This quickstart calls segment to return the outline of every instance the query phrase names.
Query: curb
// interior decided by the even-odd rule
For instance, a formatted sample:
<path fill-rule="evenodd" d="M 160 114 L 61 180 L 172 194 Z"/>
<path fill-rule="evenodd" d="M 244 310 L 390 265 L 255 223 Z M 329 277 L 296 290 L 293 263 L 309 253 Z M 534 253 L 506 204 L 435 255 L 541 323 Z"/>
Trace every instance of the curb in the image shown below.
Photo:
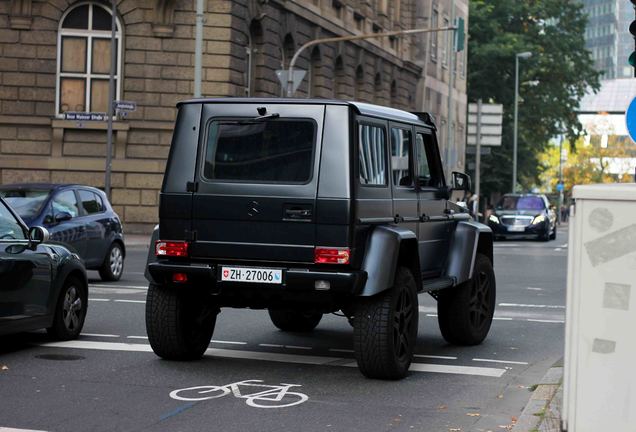
<path fill-rule="evenodd" d="M 530 399 L 514 427 L 511 432 L 561 432 L 561 410 L 563 395 L 563 389 L 562 385 L 563 375 L 563 366 L 555 366 L 548 370 L 548 371 L 532 394 Z"/>

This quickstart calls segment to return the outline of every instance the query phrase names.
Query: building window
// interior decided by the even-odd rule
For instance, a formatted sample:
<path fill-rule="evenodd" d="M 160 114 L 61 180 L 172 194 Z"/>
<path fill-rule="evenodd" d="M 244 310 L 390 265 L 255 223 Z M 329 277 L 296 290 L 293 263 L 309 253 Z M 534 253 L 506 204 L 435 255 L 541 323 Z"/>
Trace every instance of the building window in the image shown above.
<path fill-rule="evenodd" d="M 448 65 L 448 48 L 450 41 L 450 36 L 452 32 L 448 31 L 444 31 L 445 37 L 445 42 L 442 46 L 441 49 L 442 67 L 447 69 Z M 443 22 L 443 27 L 449 27 L 449 19 L 448 17 L 444 17 Z"/>
<path fill-rule="evenodd" d="M 311 55 L 309 73 L 308 82 L 309 86 L 308 97 L 314 98 L 318 97 L 319 89 L 318 91 L 319 78 L 319 74 L 321 63 L 321 56 L 319 48 L 315 47 L 312 51 Z"/>
<path fill-rule="evenodd" d="M 356 68 L 355 77 L 356 81 L 355 86 L 355 90 L 354 99 L 360 101 L 364 99 L 363 97 L 364 85 L 364 71 L 361 65 Z"/>
<path fill-rule="evenodd" d="M 334 66 L 334 87 L 333 85 L 334 93 L 334 97 L 339 98 L 347 98 L 348 96 L 347 88 L 346 83 L 346 77 L 343 60 L 342 56 L 337 56 Z"/>
<path fill-rule="evenodd" d="M 434 32 L 429 34 L 430 40 L 430 57 L 433 62 L 437 62 L 437 54 L 438 38 L 439 32 Z M 431 20 L 431 28 L 434 29 L 438 27 L 439 23 L 439 15 L 438 11 L 434 9 L 432 13 Z"/>
<path fill-rule="evenodd" d="M 391 81 L 390 92 L 390 102 L 392 107 L 397 107 L 397 106 L 398 100 L 397 102 L 398 95 L 397 88 L 397 84 L 396 80 Z"/>
<path fill-rule="evenodd" d="M 69 10 L 61 19 L 58 35 L 56 112 L 59 116 L 65 112 L 108 112 L 108 94 L 111 63 L 111 9 L 95 3 L 82 3 Z M 121 79 L 122 32 L 120 22 L 117 18 L 115 81 L 115 98 L 120 99 Z"/>
<path fill-rule="evenodd" d="M 377 72 L 375 76 L 374 81 L 375 102 L 379 104 L 383 103 L 384 102 L 382 85 L 382 78 L 381 73 Z"/>
<path fill-rule="evenodd" d="M 256 87 L 257 79 L 257 67 L 259 62 L 260 50 L 260 46 L 262 45 L 263 33 L 261 25 L 258 21 L 253 20 L 250 25 L 249 29 L 248 44 L 246 48 L 246 56 L 247 64 L 245 70 L 245 96 L 255 96 L 257 91 Z"/>

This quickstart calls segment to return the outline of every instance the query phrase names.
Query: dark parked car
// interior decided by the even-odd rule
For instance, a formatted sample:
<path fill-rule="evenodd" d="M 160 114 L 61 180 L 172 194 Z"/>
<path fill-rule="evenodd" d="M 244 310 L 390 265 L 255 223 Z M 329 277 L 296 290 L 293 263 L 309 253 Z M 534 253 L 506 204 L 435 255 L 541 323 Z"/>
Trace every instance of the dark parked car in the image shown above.
<path fill-rule="evenodd" d="M 125 255 L 124 237 L 120 218 L 114 211 L 103 191 L 89 186 L 70 184 L 15 184 L 0 186 L 0 194 L 29 227 L 43 226 L 50 232 L 50 241 L 62 243 L 82 258 L 87 269 L 98 270 L 101 278 L 106 281 L 119 280 L 123 272 Z"/>
<path fill-rule="evenodd" d="M 535 237 L 544 241 L 556 238 L 556 214 L 545 195 L 539 194 L 505 194 L 496 206 L 493 213 L 489 217 L 488 224 L 497 238 L 520 237 Z"/>
<path fill-rule="evenodd" d="M 451 190 L 466 191 L 471 187 L 468 175 L 454 172 L 447 185 L 431 116 L 362 103 L 309 99 L 229 99 L 193 100 L 180 105 L 161 193 L 159 224 L 147 269 L 150 282 L 146 305 L 146 324 L 149 341 L 155 353 L 164 358 L 183 360 L 201 358 L 209 344 L 220 307 L 268 308 L 273 325 L 284 331 L 311 331 L 320 323 L 323 314 L 341 311 L 353 325 L 353 344 L 358 365 L 365 377 L 396 379 L 407 375 L 418 337 L 418 292 L 428 292 L 437 300 L 439 328 L 446 341 L 460 345 L 480 344 L 488 334 L 495 309 L 495 281 L 491 229 L 473 221 L 463 208 L 449 200 Z"/>
<path fill-rule="evenodd" d="M 48 233 L 46 229 L 41 227 L 28 228 L 0 197 L 0 335 L 42 328 L 46 328 L 50 335 L 58 339 L 66 340 L 75 338 L 80 334 L 87 311 L 87 281 L 85 268 L 77 255 L 60 245 L 47 243 Z"/>

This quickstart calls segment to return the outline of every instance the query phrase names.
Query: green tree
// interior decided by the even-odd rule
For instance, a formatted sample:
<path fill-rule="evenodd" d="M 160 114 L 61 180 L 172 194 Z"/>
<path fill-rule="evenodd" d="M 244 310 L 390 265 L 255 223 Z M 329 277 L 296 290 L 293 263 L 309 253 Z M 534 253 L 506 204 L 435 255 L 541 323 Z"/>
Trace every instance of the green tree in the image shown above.
<path fill-rule="evenodd" d="M 472 102 L 480 98 L 485 102 L 504 104 L 503 134 L 502 147 L 493 147 L 491 155 L 482 157 L 482 190 L 487 194 L 511 191 L 512 168 L 515 55 L 527 51 L 533 52 L 532 58 L 520 60 L 520 92 L 518 135 L 518 180 L 523 190 L 538 182 L 540 168 L 538 158 L 553 137 L 564 132 L 573 143 L 582 131 L 575 112 L 580 100 L 589 88 L 599 89 L 599 73 L 594 70 L 590 54 L 584 47 L 584 34 L 587 18 L 580 4 L 573 0 L 471 0 L 468 54 L 468 99 Z"/>

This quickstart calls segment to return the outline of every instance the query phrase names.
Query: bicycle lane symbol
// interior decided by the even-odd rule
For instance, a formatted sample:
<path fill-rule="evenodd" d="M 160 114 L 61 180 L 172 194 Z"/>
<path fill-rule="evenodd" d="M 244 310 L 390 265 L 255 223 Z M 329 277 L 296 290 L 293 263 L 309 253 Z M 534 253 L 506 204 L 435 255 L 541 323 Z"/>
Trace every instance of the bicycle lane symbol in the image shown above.
<path fill-rule="evenodd" d="M 274 385 L 262 384 L 263 380 L 246 380 L 219 386 L 211 385 L 191 387 L 175 390 L 170 393 L 170 397 L 177 400 L 188 401 L 201 401 L 220 398 L 230 394 L 237 398 L 245 399 L 246 405 L 257 408 L 282 408 L 294 406 L 306 402 L 309 398 L 306 394 L 298 392 L 288 391 L 293 387 L 301 387 L 301 385 L 280 383 L 279 385 Z"/>

